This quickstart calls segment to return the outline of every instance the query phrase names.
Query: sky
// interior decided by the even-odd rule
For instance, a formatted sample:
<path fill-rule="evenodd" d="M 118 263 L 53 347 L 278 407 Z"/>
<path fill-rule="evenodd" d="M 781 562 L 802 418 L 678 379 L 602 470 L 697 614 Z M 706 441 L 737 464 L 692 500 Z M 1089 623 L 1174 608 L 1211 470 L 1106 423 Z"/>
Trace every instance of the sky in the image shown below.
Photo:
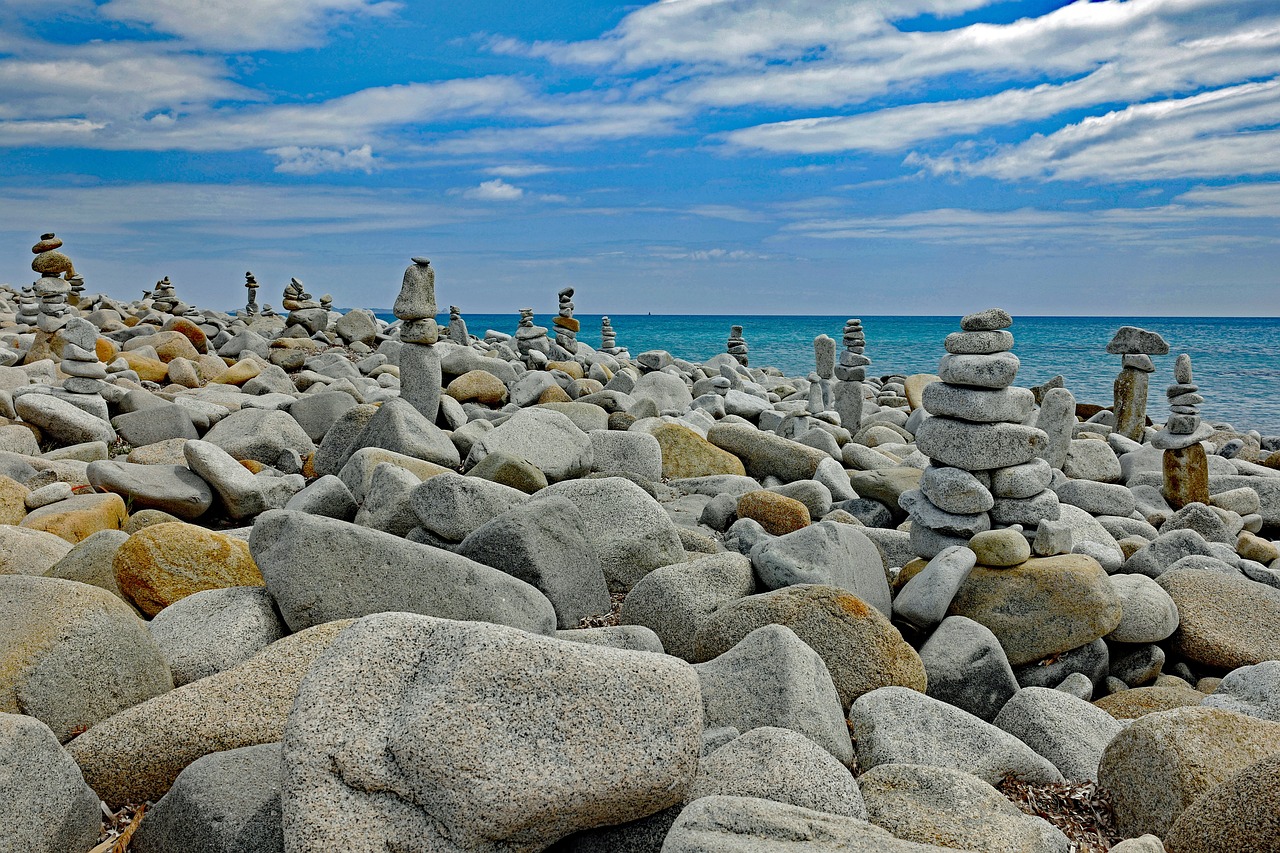
<path fill-rule="evenodd" d="M 274 303 L 291 276 L 343 307 L 389 307 L 411 255 L 433 259 L 439 304 L 477 313 L 554 310 L 556 291 L 574 285 L 582 313 L 831 314 L 961 314 L 995 305 L 1023 315 L 1280 316 L 1280 4 L 1272 0 L 1101 0 L 1094 2 L 955 0 L 668 0 L 631 6 L 592 0 L 451 0 L 0 0 L 0 283 L 29 284 L 30 247 L 43 231 L 56 231 L 92 291 L 133 299 L 167 274 L 184 300 L 227 310 L 243 304 L 246 269 L 263 285 L 258 301 Z"/>

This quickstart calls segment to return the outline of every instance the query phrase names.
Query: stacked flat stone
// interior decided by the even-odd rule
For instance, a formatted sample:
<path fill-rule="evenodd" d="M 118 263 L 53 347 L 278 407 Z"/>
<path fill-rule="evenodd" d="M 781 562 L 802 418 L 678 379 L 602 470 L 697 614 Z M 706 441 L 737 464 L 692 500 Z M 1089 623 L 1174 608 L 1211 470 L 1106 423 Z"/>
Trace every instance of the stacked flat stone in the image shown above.
<path fill-rule="evenodd" d="M 426 258 L 414 257 L 404 273 L 401 290 L 393 307 L 393 314 L 402 321 L 400 332 L 401 349 L 399 355 L 401 397 L 412 405 L 429 421 L 434 422 L 439 410 L 442 377 L 440 358 L 434 347 L 440 335 L 435 316 L 437 312 L 434 271 Z"/>
<path fill-rule="evenodd" d="M 1107 346 L 1107 353 L 1123 355 L 1122 368 L 1114 383 L 1113 394 L 1114 431 L 1130 439 L 1141 442 L 1145 433 L 1147 400 L 1150 374 L 1156 370 L 1150 355 L 1168 355 L 1169 346 L 1158 333 L 1131 326 L 1124 326 L 1117 331 Z"/>
<path fill-rule="evenodd" d="M 57 250 L 64 244 L 52 233 L 42 234 L 40 241 L 31 250 L 36 256 L 32 262 L 32 270 L 42 275 L 33 285 L 33 291 L 40 300 L 36 325 L 39 331 L 51 335 L 66 323 L 69 310 L 67 298 L 71 290 L 70 279 L 78 277 L 70 258 Z"/>
<path fill-rule="evenodd" d="M 170 314 L 175 314 L 179 301 L 176 296 L 176 290 L 167 275 L 162 280 L 158 282 L 152 292 L 152 308 L 157 311 Z"/>
<path fill-rule="evenodd" d="M 866 367 L 872 362 L 865 354 L 865 337 L 861 319 L 852 318 L 845 321 L 842 337 L 844 350 L 840 355 L 834 374 L 837 383 L 833 389 L 833 405 L 841 420 L 841 425 L 852 432 L 857 430 L 861 424 L 863 409 L 863 382 L 866 378 Z"/>
<path fill-rule="evenodd" d="M 79 317 L 73 317 L 67 323 L 61 333 L 64 340 L 60 369 L 69 376 L 62 384 L 63 391 L 81 397 L 101 394 L 107 373 L 105 365 L 99 360 L 96 348 L 97 330 L 92 323 Z"/>
<path fill-rule="evenodd" d="M 1013 386 L 1020 361 L 1012 353 L 1011 316 L 1001 309 L 992 309 L 963 317 L 960 332 L 948 335 L 939 368 L 940 381 L 927 385 L 922 394 L 923 407 L 931 415 L 916 429 L 916 447 L 931 459 L 921 478 L 920 488 L 903 494 L 899 504 L 911 515 L 911 542 L 914 553 L 929 560 L 947 547 L 966 544 L 973 535 L 986 530 L 1016 525 L 1034 531 L 1041 520 L 1057 521 L 1060 512 L 1057 495 L 1048 488 L 1053 470 L 1038 455 L 1049 441 L 1041 429 L 1023 425 L 1035 405 L 1031 390 Z"/>
<path fill-rule="evenodd" d="M 833 388 L 833 380 L 836 363 L 836 341 L 824 334 L 814 338 L 815 364 L 815 375 L 811 377 L 808 408 L 809 413 L 814 415 L 835 411 Z"/>
<path fill-rule="evenodd" d="M 905 383 L 906 377 L 899 374 L 895 374 L 886 378 L 877 393 L 877 404 L 882 407 L 895 408 L 900 408 L 908 406 L 909 402 L 905 395 Z"/>
<path fill-rule="evenodd" d="M 467 346 L 470 342 L 469 332 L 465 321 L 460 313 L 460 309 L 456 306 L 449 306 L 448 339 L 454 343 Z"/>
<path fill-rule="evenodd" d="M 726 343 L 726 351 L 738 361 L 742 366 L 749 366 L 748 344 L 743 337 L 743 327 L 739 325 L 735 325 L 731 327 L 731 333 Z"/>
<path fill-rule="evenodd" d="M 286 318 L 286 327 L 301 326 L 310 336 L 327 329 L 330 321 L 329 311 L 325 308 L 308 293 L 304 291 L 303 285 L 295 276 L 286 286 L 282 295 L 282 308 L 289 312 Z"/>
<path fill-rule="evenodd" d="M 1209 438 L 1214 431 L 1210 425 L 1202 423 L 1199 412 L 1204 399 L 1194 383 L 1190 356 L 1184 353 L 1179 355 L 1175 363 L 1175 383 L 1168 387 L 1167 392 L 1171 413 L 1163 429 L 1152 438 L 1152 445 L 1163 450 L 1163 495 L 1175 510 L 1193 502 L 1209 503 L 1209 491 L 1207 454 L 1201 442 Z"/>
<path fill-rule="evenodd" d="M 331 294 L 322 294 L 319 301 L 319 307 L 327 311 L 333 311 L 333 298 Z"/>
<path fill-rule="evenodd" d="M 558 345 L 571 355 L 576 354 L 577 350 L 576 334 L 580 329 L 580 321 L 576 320 L 573 315 L 575 306 L 572 300 L 575 290 L 571 287 L 566 287 L 558 292 L 558 314 L 553 321 L 555 328 L 555 340 Z"/>
<path fill-rule="evenodd" d="M 259 307 L 256 300 L 256 296 L 259 285 L 252 272 L 248 271 L 244 274 L 246 279 L 245 284 L 248 294 L 245 313 L 250 316 L 256 316 L 259 312 Z"/>
<path fill-rule="evenodd" d="M 540 365 L 545 363 L 551 351 L 551 342 L 547 337 L 548 330 L 534 323 L 532 307 L 519 309 L 521 315 L 515 336 L 518 353 L 531 363 Z"/>
<path fill-rule="evenodd" d="M 40 298 L 35 292 L 33 286 L 27 286 L 22 288 L 17 298 L 18 308 L 16 322 L 29 328 L 34 328 L 37 324 L 40 311 Z"/>

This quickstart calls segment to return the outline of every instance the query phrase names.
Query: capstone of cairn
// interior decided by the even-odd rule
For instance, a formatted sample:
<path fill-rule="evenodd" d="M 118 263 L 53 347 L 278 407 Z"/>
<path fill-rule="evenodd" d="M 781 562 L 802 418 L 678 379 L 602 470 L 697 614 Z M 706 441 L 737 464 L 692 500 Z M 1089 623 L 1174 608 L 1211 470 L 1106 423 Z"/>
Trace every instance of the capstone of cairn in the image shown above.
<path fill-rule="evenodd" d="M 400 338 L 402 345 L 399 356 L 401 396 L 431 422 L 435 422 L 439 409 L 442 379 L 440 357 L 434 347 L 439 338 L 439 329 L 435 318 L 437 311 L 435 288 L 435 275 L 428 258 L 413 257 L 403 276 L 401 289 L 393 308 L 393 314 L 401 321 Z"/>
<path fill-rule="evenodd" d="M 1199 413 L 1204 399 L 1198 392 L 1200 388 L 1194 383 L 1190 355 L 1183 353 L 1175 361 L 1175 382 L 1166 391 L 1171 411 L 1164 428 L 1152 438 L 1152 445 L 1163 450 L 1163 495 L 1173 509 L 1179 509 L 1192 502 L 1209 503 L 1208 465 L 1206 452 L 1202 442 L 1210 437 L 1215 429 L 1202 422 Z"/>
<path fill-rule="evenodd" d="M 1147 415 L 1146 411 L 1150 374 L 1156 370 L 1150 355 L 1167 355 L 1170 347 L 1158 333 L 1131 326 L 1123 326 L 1116 332 L 1106 349 L 1108 353 L 1122 356 L 1122 368 L 1113 385 L 1113 397 L 1114 431 L 1132 440 L 1140 442 L 1144 439 Z"/>
<path fill-rule="evenodd" d="M 558 315 L 552 320 L 555 327 L 555 340 L 558 345 L 571 355 L 576 354 L 577 350 L 576 336 L 580 328 L 580 321 L 576 320 L 573 315 L 575 307 L 572 298 L 575 292 L 573 287 L 566 287 L 558 292 Z"/>
<path fill-rule="evenodd" d="M 1017 525 L 1034 532 L 1042 520 L 1057 521 L 1060 513 L 1057 495 L 1049 489 L 1053 469 L 1039 456 L 1049 442 L 1045 431 L 1023 424 L 1035 406 L 1031 390 L 1012 386 L 1020 363 L 1012 350 L 1011 316 L 1001 309 L 991 309 L 963 317 L 960 332 L 948 334 L 938 372 L 941 381 L 928 384 L 922 393 L 922 406 L 930 416 L 917 427 L 916 447 L 931 459 L 920 480 L 920 488 L 903 493 L 899 504 L 911 516 L 910 540 L 914 553 L 929 560 L 948 547 L 965 544 L 978 532 Z"/>
<path fill-rule="evenodd" d="M 454 343 L 467 346 L 470 342 L 469 332 L 465 321 L 461 314 L 458 306 L 449 306 L 448 339 Z"/>
<path fill-rule="evenodd" d="M 333 298 L 331 294 L 322 294 L 319 301 L 319 307 L 327 311 L 333 311 Z"/>
<path fill-rule="evenodd" d="M 732 325 L 731 332 L 726 344 L 726 350 L 728 354 L 734 357 L 736 361 L 743 366 L 749 366 L 749 361 L 748 346 L 746 341 L 743 337 L 743 327 L 739 325 Z"/>
<path fill-rule="evenodd" d="M 837 382 L 833 390 L 833 404 L 841 419 L 841 426 L 855 433 L 860 426 L 863 413 L 863 383 L 866 378 L 866 367 L 872 362 L 865 354 L 865 333 L 860 319 L 853 318 L 846 320 L 842 336 L 844 350 L 840 353 L 839 361 L 833 374 Z"/>
<path fill-rule="evenodd" d="M 179 302 L 176 296 L 176 291 L 168 276 L 158 282 L 152 292 L 152 308 L 157 311 L 169 314 L 177 313 Z"/>
<path fill-rule="evenodd" d="M 52 233 L 42 234 L 40 241 L 32 247 L 34 258 L 31 265 L 32 270 L 40 274 L 41 278 L 32 285 L 33 292 L 40 299 L 36 324 L 39 331 L 51 335 L 63 326 L 69 317 L 68 295 L 71 291 L 71 280 L 80 278 L 69 257 L 58 250 L 64 243 Z"/>
<path fill-rule="evenodd" d="M 814 339 L 815 365 L 815 372 L 811 379 L 809 391 L 808 412 L 814 415 L 835 411 L 833 391 L 833 380 L 836 363 L 836 341 L 823 333 Z"/>
<path fill-rule="evenodd" d="M 254 275 L 250 270 L 245 273 L 245 287 L 248 293 L 247 302 L 245 308 L 245 313 L 250 316 L 256 316 L 259 312 L 259 307 L 257 303 L 257 292 L 259 285 Z"/>
<path fill-rule="evenodd" d="M 534 313 L 532 308 L 521 308 L 519 321 L 515 336 L 518 353 L 523 358 L 532 366 L 540 366 L 546 363 L 552 350 L 552 345 L 547 336 L 548 329 L 534 324 Z"/>

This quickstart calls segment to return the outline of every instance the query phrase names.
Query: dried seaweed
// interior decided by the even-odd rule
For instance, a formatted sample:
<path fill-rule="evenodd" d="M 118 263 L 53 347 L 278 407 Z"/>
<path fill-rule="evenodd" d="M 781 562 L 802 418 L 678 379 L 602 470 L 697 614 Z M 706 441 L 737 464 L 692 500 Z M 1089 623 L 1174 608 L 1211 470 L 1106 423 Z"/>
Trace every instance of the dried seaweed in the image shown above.
<path fill-rule="evenodd" d="M 1109 796 L 1093 782 L 1073 782 L 1034 784 L 1006 779 L 999 787 L 1002 793 L 1023 812 L 1044 819 L 1061 830 L 1071 843 L 1070 853 L 1105 853 L 1121 839 L 1116 830 Z"/>
<path fill-rule="evenodd" d="M 626 593 L 611 593 L 611 607 L 608 613 L 589 616 L 582 619 L 576 628 L 580 629 L 618 626 L 619 622 L 619 615 L 623 601 L 626 597 Z"/>
<path fill-rule="evenodd" d="M 99 836 L 100 842 L 87 853 L 127 853 L 131 839 L 141 823 L 146 809 L 146 804 L 126 804 L 113 813 L 106 805 L 101 804 L 105 819 L 103 829 Z"/>

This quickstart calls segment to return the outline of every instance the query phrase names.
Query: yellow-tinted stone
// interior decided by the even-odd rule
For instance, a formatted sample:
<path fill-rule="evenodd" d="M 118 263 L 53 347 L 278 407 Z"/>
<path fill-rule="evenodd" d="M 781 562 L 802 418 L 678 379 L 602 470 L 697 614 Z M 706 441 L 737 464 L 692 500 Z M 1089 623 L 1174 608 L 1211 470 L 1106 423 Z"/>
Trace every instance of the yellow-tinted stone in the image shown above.
<path fill-rule="evenodd" d="M 238 460 L 240 464 L 252 473 L 255 474 L 259 473 L 266 469 L 266 465 L 256 460 Z"/>
<path fill-rule="evenodd" d="M 18 525 L 26 515 L 25 499 L 30 490 L 20 483 L 7 476 L 0 475 L 0 524 L 7 525 Z"/>
<path fill-rule="evenodd" d="M 247 542 L 183 522 L 151 525 L 131 535 L 116 553 L 113 566 L 118 584 L 123 594 L 149 616 L 153 616 L 168 605 L 200 590 L 241 586 L 264 586 L 265 582 L 250 553 Z"/>
<path fill-rule="evenodd" d="M 1236 551 L 1239 556 L 1265 564 L 1268 564 L 1275 560 L 1280 559 L 1280 549 L 1272 542 L 1245 531 L 1240 534 L 1237 541 Z"/>
<path fill-rule="evenodd" d="M 115 493 L 95 494 L 80 494 L 34 510 L 23 519 L 20 526 L 54 534 L 74 544 L 101 530 L 117 530 L 123 528 L 129 517 L 123 499 Z"/>
<path fill-rule="evenodd" d="M 575 361 L 550 361 L 546 366 L 547 370 L 559 370 L 565 373 L 574 379 L 581 379 L 586 378 L 581 365 Z"/>
<path fill-rule="evenodd" d="M 156 465 L 186 465 L 185 457 L 183 448 L 188 439 L 184 438 L 174 438 L 134 448 L 126 457 L 126 461 L 130 463 Z"/>
<path fill-rule="evenodd" d="M 158 359 L 154 359 L 136 352 L 123 351 L 117 357 L 122 358 L 127 362 L 130 368 L 136 372 L 141 380 L 160 383 L 167 379 L 168 367 L 166 363 Z"/>
<path fill-rule="evenodd" d="M 199 375 L 202 380 L 211 381 L 215 378 L 227 372 L 228 366 L 224 360 L 215 355 L 209 354 L 203 354 L 196 360 Z"/>
<path fill-rule="evenodd" d="M 1093 704 L 1119 719 L 1134 719 L 1148 714 L 1170 710 L 1174 708 L 1199 705 L 1206 695 L 1184 684 L 1183 686 L 1154 686 L 1140 687 L 1121 691 L 1095 700 Z"/>
<path fill-rule="evenodd" d="M 199 353 L 188 337 L 177 331 L 170 332 L 160 332 L 150 337 L 150 342 L 155 348 L 161 360 L 167 363 L 176 358 L 182 358 L 193 361 L 198 358 Z"/>
<path fill-rule="evenodd" d="M 482 370 L 472 370 L 457 377 L 449 383 L 445 393 L 461 403 L 474 402 L 491 406 L 501 405 L 508 399 L 508 391 L 503 381 L 490 372 Z"/>
<path fill-rule="evenodd" d="M 572 402 L 567 393 L 558 385 L 552 385 L 543 391 L 538 400 L 538 404 L 561 402 Z"/>
<path fill-rule="evenodd" d="M 95 347 L 98 358 L 104 363 L 108 363 L 116 357 L 120 351 L 120 347 L 118 343 L 109 339 L 99 336 L 95 342 Z"/>
<path fill-rule="evenodd" d="M 251 358 L 247 358 L 235 363 L 219 375 L 208 380 L 211 383 L 237 385 L 242 385 L 260 374 L 262 369 L 261 365 L 255 360 Z"/>
<path fill-rule="evenodd" d="M 668 479 L 679 479 L 722 474 L 746 475 L 745 467 L 739 457 L 712 444 L 689 428 L 678 424 L 667 423 L 656 428 L 652 433 L 659 443 L 662 456 L 662 475 Z"/>
<path fill-rule="evenodd" d="M 196 323 L 184 317 L 174 317 L 165 323 L 162 331 L 175 331 L 185 336 L 199 354 L 207 352 L 207 337 L 203 331 Z"/>
<path fill-rule="evenodd" d="M 932 374 L 914 374 L 907 377 L 904 383 L 904 394 L 912 411 L 922 407 L 922 394 L 924 389 L 928 384 L 941 381 L 939 376 Z"/>
<path fill-rule="evenodd" d="M 742 495 L 737 502 L 737 513 L 740 518 L 749 518 L 755 520 L 770 534 L 780 536 L 807 527 L 811 522 L 810 514 L 805 504 L 792 498 L 766 490 L 758 490 Z"/>

